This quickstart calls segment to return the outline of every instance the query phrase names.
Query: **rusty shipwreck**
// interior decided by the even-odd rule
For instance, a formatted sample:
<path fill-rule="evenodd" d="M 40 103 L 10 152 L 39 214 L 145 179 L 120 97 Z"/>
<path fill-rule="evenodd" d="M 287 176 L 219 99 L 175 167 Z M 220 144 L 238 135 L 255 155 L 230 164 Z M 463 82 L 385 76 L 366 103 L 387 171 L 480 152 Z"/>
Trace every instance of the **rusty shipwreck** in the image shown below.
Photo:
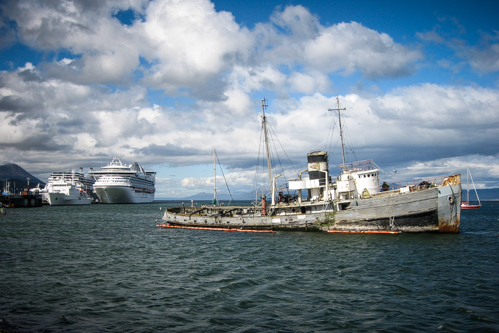
<path fill-rule="evenodd" d="M 261 202 L 248 206 L 221 206 L 211 205 L 200 207 L 174 207 L 166 209 L 163 216 L 164 226 L 194 228 L 207 228 L 219 230 L 257 230 L 266 231 L 273 230 L 376 233 L 427 232 L 458 233 L 460 224 L 461 183 L 460 174 L 424 180 L 390 189 L 380 185 L 380 168 L 370 160 L 345 163 L 345 157 L 341 124 L 341 111 L 338 99 L 338 108 L 329 110 L 338 110 L 343 160 L 339 176 L 332 178 L 329 173 L 328 153 L 324 151 L 315 151 L 307 154 L 308 168 L 298 173 L 298 178 L 288 182 L 287 188 L 297 195 L 284 195 L 276 189 L 276 180 L 280 175 L 272 176 L 268 149 L 267 132 L 265 112 L 266 102 L 262 100 L 262 129 L 266 143 L 270 188 L 269 201 L 265 195 L 261 195 Z"/>

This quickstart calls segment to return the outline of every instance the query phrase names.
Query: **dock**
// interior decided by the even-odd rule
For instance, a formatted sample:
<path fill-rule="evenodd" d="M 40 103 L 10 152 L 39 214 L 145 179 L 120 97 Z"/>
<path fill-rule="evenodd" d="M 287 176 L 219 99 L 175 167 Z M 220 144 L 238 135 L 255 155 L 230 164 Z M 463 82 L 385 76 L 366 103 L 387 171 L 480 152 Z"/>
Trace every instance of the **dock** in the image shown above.
<path fill-rule="evenodd" d="M 3 207 L 12 208 L 20 208 L 41 207 L 42 205 L 42 199 L 41 195 L 37 194 L 30 193 L 29 191 L 23 191 L 19 194 L 14 194 L 0 195 L 0 201 Z"/>

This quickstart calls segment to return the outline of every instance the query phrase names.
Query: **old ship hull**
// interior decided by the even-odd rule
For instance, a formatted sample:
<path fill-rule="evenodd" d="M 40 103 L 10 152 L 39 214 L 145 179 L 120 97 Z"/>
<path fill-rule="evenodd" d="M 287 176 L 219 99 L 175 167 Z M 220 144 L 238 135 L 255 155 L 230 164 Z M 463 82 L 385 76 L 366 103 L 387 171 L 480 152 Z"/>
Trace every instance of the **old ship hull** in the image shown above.
<path fill-rule="evenodd" d="M 348 209 L 336 212 L 334 229 L 359 231 L 372 230 L 391 230 L 405 232 L 459 232 L 460 220 L 460 184 L 456 184 L 427 189 L 403 194 L 383 196 L 366 200 L 358 199 L 352 202 Z"/>
<path fill-rule="evenodd" d="M 170 225 L 203 228 L 216 228 L 258 230 L 271 230 L 343 232 L 432 232 L 455 233 L 459 232 L 461 192 L 460 177 L 456 174 L 447 184 L 418 191 L 404 193 L 393 191 L 375 196 L 368 199 L 360 199 L 331 203 L 327 207 L 323 204 L 280 204 L 274 207 L 274 215 L 264 216 L 261 209 L 249 207 L 206 207 L 202 208 L 184 207 L 169 208 L 164 212 L 163 220 Z"/>
<path fill-rule="evenodd" d="M 459 174 L 435 179 L 430 179 L 403 186 L 396 184 L 394 189 L 386 182 L 380 186 L 379 174 L 381 170 L 371 159 L 346 163 L 341 126 L 341 110 L 338 97 L 338 108 L 332 110 L 338 110 L 343 162 L 339 176 L 334 179 L 330 178 L 328 151 L 313 151 L 307 154 L 307 168 L 299 172 L 297 179 L 289 180 L 287 185 L 279 188 L 289 191 L 286 195 L 277 189 L 276 181 L 282 174 L 272 176 L 269 154 L 265 113 L 266 101 L 262 99 L 262 130 L 266 148 L 271 203 L 267 208 L 266 195 L 262 195 L 261 207 L 254 206 L 248 207 L 185 207 L 167 208 L 162 219 L 167 223 L 160 226 L 172 226 L 194 228 L 210 228 L 220 230 L 287 230 L 341 232 L 384 232 L 388 233 L 411 232 L 432 232 L 459 233 L 461 201 L 461 180 Z"/>

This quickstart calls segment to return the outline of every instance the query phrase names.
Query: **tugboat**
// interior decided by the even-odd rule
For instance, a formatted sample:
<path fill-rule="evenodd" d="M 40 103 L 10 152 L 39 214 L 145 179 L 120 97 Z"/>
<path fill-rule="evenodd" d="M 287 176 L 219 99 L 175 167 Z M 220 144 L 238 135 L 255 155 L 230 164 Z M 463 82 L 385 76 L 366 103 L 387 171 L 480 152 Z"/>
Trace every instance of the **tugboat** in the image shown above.
<path fill-rule="evenodd" d="M 421 181 L 395 189 L 380 188 L 379 174 L 380 170 L 371 159 L 346 164 L 341 121 L 341 108 L 337 97 L 337 107 L 328 111 L 338 111 L 343 162 L 339 176 L 332 180 L 329 170 L 328 153 L 324 151 L 313 151 L 307 155 L 308 168 L 300 172 L 297 179 L 289 181 L 288 186 L 289 190 L 296 190 L 296 196 L 284 195 L 276 190 L 276 179 L 282 175 L 272 175 L 265 110 L 267 106 L 266 99 L 262 100 L 262 128 L 267 155 L 268 174 L 270 189 L 270 203 L 265 195 L 261 195 L 261 203 L 256 203 L 251 206 L 228 206 L 178 207 L 167 208 L 162 218 L 165 223 L 157 226 L 165 227 L 249 231 L 276 231 L 280 230 L 338 232 L 379 233 L 426 232 L 458 233 L 460 224 L 461 182 L 459 174 Z M 309 193 L 305 199 L 302 195 L 303 191 Z"/>

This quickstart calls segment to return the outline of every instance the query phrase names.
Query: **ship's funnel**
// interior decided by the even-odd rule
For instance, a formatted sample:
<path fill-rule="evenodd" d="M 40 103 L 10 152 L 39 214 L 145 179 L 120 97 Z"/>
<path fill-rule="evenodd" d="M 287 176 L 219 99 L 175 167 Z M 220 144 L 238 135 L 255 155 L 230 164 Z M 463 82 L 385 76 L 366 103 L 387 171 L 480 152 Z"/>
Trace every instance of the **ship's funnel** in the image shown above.
<path fill-rule="evenodd" d="M 308 172 L 310 180 L 321 179 L 321 185 L 324 180 L 327 174 L 324 172 L 329 170 L 328 161 L 328 153 L 324 151 L 315 151 L 307 154 L 308 166 Z"/>

